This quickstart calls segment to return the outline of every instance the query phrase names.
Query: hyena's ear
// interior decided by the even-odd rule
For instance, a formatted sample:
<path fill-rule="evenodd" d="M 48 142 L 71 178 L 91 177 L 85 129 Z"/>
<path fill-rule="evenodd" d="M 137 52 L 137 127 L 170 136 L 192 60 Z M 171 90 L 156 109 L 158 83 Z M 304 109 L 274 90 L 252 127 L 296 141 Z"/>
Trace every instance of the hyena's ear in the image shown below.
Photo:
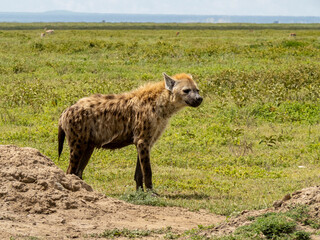
<path fill-rule="evenodd" d="M 172 92 L 174 86 L 176 82 L 176 81 L 169 76 L 165 73 L 163 73 L 163 74 L 165 81 L 165 88 L 171 92 Z"/>

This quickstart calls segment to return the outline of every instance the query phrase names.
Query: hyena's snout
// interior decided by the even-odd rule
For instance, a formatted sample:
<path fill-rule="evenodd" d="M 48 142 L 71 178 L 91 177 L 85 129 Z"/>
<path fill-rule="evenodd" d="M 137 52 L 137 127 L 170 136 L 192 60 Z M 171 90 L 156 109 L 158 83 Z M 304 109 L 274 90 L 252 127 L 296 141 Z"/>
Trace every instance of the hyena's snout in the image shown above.
<path fill-rule="evenodd" d="M 189 106 L 193 107 L 197 107 L 202 103 L 203 99 L 199 94 L 200 93 L 196 93 L 187 100 L 189 101 L 186 101 Z"/>
<path fill-rule="evenodd" d="M 198 94 L 195 99 L 196 106 L 195 107 L 199 106 L 202 102 L 203 100 L 203 98 Z"/>

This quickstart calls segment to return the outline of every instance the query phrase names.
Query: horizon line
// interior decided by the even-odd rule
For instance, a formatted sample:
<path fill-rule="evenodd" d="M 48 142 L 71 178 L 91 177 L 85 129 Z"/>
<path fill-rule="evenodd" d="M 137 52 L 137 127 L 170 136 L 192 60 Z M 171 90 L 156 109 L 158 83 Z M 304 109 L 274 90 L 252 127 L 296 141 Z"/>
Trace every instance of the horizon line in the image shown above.
<path fill-rule="evenodd" d="M 42 11 L 32 12 L 28 11 L 24 12 L 18 11 L 17 12 L 13 11 L 0 11 L 0 14 L 6 13 L 7 14 L 19 14 L 23 13 L 24 14 L 42 14 L 58 12 L 70 13 L 79 14 L 113 14 L 118 15 L 122 14 L 127 15 L 164 15 L 185 16 L 226 16 L 247 17 L 303 17 L 307 18 L 311 17 L 316 18 L 320 18 L 320 16 L 308 15 L 248 15 L 228 14 L 190 14 L 170 13 L 120 13 L 100 12 L 82 12 L 67 10 L 50 10 L 46 11 Z"/>

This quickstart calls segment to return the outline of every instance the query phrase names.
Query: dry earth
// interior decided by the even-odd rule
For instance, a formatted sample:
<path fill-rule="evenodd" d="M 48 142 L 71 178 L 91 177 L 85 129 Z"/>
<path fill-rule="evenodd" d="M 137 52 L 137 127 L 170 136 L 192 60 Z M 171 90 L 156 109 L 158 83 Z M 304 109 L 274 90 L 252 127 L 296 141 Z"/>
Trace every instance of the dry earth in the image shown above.
<path fill-rule="evenodd" d="M 273 212 L 285 212 L 295 207 L 295 206 L 304 205 L 308 206 L 310 216 L 315 219 L 320 219 L 320 186 L 311 187 L 302 189 L 290 194 L 285 195 L 282 199 L 274 202 L 272 208 L 265 209 L 254 211 L 243 211 L 239 216 L 233 217 L 223 222 L 216 227 L 212 229 L 204 231 L 198 234 L 210 238 L 216 236 L 223 236 L 228 235 L 232 233 L 239 227 L 253 223 L 248 219 L 252 219 L 252 217 L 257 217 L 263 214 Z M 306 226 L 301 225 L 297 227 L 305 231 L 312 233 L 311 239 L 315 240 L 320 240 L 319 231 Z"/>
<path fill-rule="evenodd" d="M 35 149 L 0 145 L 0 239 L 33 239 L 29 237 L 37 237 L 37 239 L 66 239 L 75 238 L 94 239 L 107 229 L 152 230 L 158 230 L 171 227 L 173 233 L 180 233 L 201 225 L 216 225 L 213 229 L 205 230 L 200 234 L 209 237 L 226 235 L 232 233 L 236 228 L 250 223 L 247 217 L 260 215 L 267 212 L 285 211 L 297 204 L 308 205 L 312 216 L 320 219 L 320 186 L 303 189 L 287 195 L 281 200 L 275 202 L 272 208 L 256 211 L 243 211 L 239 216 L 230 218 L 225 222 L 225 217 L 208 213 L 207 211 L 191 212 L 182 208 L 142 206 L 130 204 L 116 199 L 110 198 L 96 192 L 86 183 L 74 175 L 67 175 L 48 158 Z M 150 239 L 163 239 L 164 235 L 159 231 L 146 238 Z M 319 236 L 314 235 L 313 239 L 320 239 Z"/>
<path fill-rule="evenodd" d="M 205 225 L 221 223 L 225 218 L 202 211 L 198 212 L 191 212 L 182 208 L 142 206 L 130 204 L 116 199 L 110 198 L 96 192 L 86 183 L 74 175 L 67 175 L 48 158 L 35 149 L 29 148 L 21 148 L 14 146 L 0 146 L 0 239 L 7 239 L 11 237 L 18 239 L 29 239 L 30 236 L 42 239 L 62 239 L 79 238 L 94 239 L 93 234 L 99 234 L 108 229 L 141 229 L 145 230 L 162 229 L 170 226 L 173 232 L 180 232 L 197 227 L 198 224 Z M 159 234 L 149 238 L 163 238 Z"/>

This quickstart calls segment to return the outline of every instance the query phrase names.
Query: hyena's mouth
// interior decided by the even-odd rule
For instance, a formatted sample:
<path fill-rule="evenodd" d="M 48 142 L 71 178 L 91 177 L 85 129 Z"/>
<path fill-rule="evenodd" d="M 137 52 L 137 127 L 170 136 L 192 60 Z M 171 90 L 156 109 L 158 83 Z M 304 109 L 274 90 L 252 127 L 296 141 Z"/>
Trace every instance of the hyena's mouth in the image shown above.
<path fill-rule="evenodd" d="M 197 107 L 201 104 L 203 99 L 201 98 L 199 98 L 199 99 L 191 101 L 185 101 L 187 104 L 188 105 L 192 107 Z"/>

